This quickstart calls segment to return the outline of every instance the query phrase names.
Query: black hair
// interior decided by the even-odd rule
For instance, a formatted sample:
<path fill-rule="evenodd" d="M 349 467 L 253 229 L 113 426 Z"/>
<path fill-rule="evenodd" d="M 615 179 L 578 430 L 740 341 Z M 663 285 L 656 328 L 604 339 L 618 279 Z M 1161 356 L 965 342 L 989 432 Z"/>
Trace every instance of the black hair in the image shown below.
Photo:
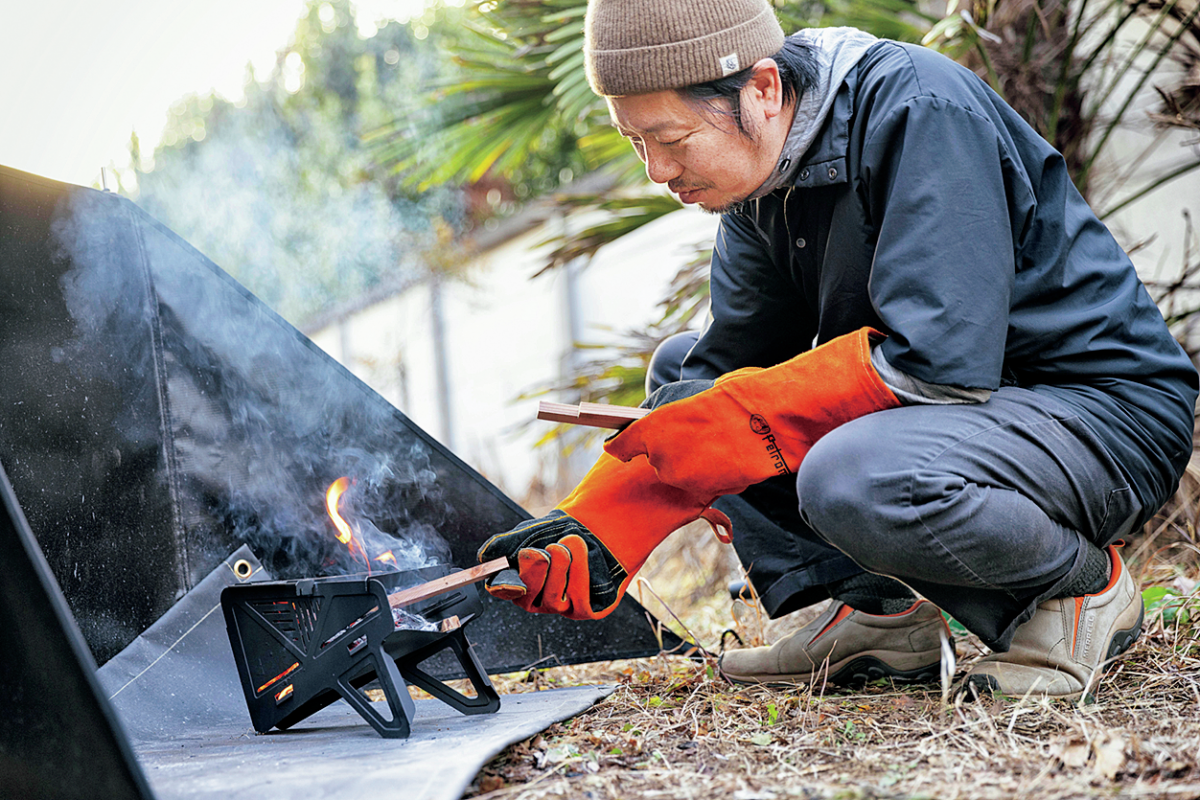
<path fill-rule="evenodd" d="M 741 113 L 740 94 L 751 78 L 753 71 L 752 66 L 716 80 L 684 87 L 678 90 L 685 100 L 691 104 L 700 105 L 709 112 L 732 117 L 739 132 L 748 137 L 749 133 L 744 127 Z M 772 56 L 778 66 L 782 87 L 784 104 L 795 102 L 808 91 L 815 87 L 818 79 L 818 67 L 816 54 L 811 46 L 789 38 L 778 52 Z"/>

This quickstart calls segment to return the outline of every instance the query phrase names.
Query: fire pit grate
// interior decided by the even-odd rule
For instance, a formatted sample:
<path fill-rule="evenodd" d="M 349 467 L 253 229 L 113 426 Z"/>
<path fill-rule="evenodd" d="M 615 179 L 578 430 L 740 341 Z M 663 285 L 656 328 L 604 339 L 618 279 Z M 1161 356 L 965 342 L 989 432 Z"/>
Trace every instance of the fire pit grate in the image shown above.
<path fill-rule="evenodd" d="M 407 684 L 415 685 L 463 714 L 484 714 L 498 712 L 501 702 L 465 635 L 465 625 L 483 612 L 478 589 L 470 584 L 409 606 L 404 611 L 429 622 L 434 630 L 398 627 L 388 600 L 389 592 L 451 573 L 445 566 L 369 577 L 356 576 L 244 584 L 226 587 L 221 596 L 226 625 L 253 726 L 262 734 L 274 728 L 285 730 L 342 697 L 384 738 L 408 738 L 415 709 Z M 461 693 L 420 668 L 426 660 L 447 651 L 456 657 L 475 693 L 473 697 Z M 392 716 L 388 719 L 369 700 L 364 689 L 377 680 Z"/>

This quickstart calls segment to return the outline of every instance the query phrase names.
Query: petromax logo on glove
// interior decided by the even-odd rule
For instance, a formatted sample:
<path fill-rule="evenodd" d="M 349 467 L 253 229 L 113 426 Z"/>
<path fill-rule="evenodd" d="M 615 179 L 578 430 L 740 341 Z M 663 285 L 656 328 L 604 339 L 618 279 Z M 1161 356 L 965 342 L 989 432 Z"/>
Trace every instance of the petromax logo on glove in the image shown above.
<path fill-rule="evenodd" d="M 766 446 L 767 453 L 773 460 L 777 473 L 781 475 L 792 474 L 771 430 L 769 423 L 760 415 L 755 414 L 750 417 L 750 427 L 753 432 L 761 437 Z"/>

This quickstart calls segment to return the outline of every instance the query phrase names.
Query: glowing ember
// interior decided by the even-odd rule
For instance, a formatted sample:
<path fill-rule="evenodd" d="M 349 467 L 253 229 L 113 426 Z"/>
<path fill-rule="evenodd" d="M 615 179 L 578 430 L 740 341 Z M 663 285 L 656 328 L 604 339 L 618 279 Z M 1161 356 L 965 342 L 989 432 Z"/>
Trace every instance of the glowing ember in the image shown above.
<path fill-rule="evenodd" d="M 268 681 L 258 688 L 256 691 L 260 694 L 271 686 L 284 678 L 300 667 L 299 663 L 295 662 L 283 672 Z"/>
<path fill-rule="evenodd" d="M 338 511 L 338 503 L 342 495 L 350 485 L 350 480 L 346 477 L 341 477 L 332 483 L 326 492 L 326 506 L 329 516 L 337 530 L 337 538 L 344 544 L 350 545 L 354 536 L 351 527 L 341 516 Z"/>

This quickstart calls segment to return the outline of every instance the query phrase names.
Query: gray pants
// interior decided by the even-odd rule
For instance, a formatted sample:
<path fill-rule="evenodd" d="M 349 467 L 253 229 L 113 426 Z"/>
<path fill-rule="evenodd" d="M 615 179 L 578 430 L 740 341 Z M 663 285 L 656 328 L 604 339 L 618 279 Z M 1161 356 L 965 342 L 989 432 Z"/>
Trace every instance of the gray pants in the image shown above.
<path fill-rule="evenodd" d="M 1057 389 L 1003 387 L 982 405 L 904 406 L 854 419 L 819 440 L 794 476 L 773 479 L 716 503 L 734 522 L 734 546 L 769 614 L 775 617 L 828 596 L 825 585 L 865 570 L 898 578 L 950 614 L 995 650 L 1007 650 L 1016 627 L 1030 617 L 1037 604 L 1065 586 L 1083 565 L 1084 544 L 1106 545 L 1142 521 L 1143 509 L 1117 465 L 1079 414 L 1056 398 Z M 652 389 L 676 376 L 691 341 L 672 339 L 655 354 L 647 384 Z"/>

